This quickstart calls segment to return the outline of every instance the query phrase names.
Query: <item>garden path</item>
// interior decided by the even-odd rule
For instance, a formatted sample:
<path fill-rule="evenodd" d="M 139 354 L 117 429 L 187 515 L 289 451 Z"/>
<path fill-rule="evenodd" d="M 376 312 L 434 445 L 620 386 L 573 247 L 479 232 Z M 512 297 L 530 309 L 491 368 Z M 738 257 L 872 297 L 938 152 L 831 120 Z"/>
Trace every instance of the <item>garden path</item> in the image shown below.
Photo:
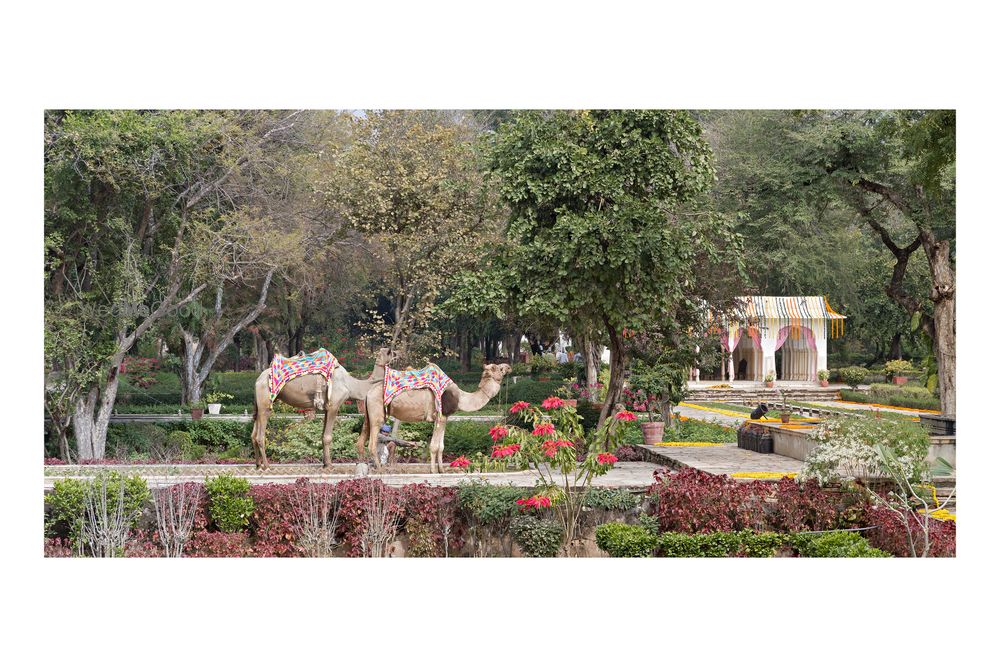
<path fill-rule="evenodd" d="M 715 446 L 652 446 L 642 445 L 652 458 L 674 468 L 693 467 L 712 474 L 729 475 L 736 473 L 799 473 L 803 465 L 802 461 L 775 454 L 763 454 L 738 448 L 735 443 L 713 444 Z"/>

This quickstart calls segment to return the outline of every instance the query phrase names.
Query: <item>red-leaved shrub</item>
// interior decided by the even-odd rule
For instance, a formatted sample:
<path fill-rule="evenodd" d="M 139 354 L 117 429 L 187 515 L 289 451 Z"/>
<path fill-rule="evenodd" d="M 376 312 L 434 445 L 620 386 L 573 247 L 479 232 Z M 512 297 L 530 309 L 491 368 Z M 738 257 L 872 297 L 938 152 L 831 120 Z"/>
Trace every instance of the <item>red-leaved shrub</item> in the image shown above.
<path fill-rule="evenodd" d="M 347 545 L 347 556 L 360 556 L 362 538 L 366 525 L 370 488 L 378 491 L 381 499 L 388 504 L 387 516 L 394 517 L 397 523 L 402 520 L 405 512 L 404 500 L 401 491 L 385 485 L 381 480 L 369 478 L 342 480 L 338 485 L 340 495 L 340 530 L 343 530 L 343 538 Z"/>
<path fill-rule="evenodd" d="M 44 543 L 44 557 L 72 557 L 74 554 L 69 542 L 69 540 L 63 538 L 56 537 L 52 538 L 45 538 Z"/>
<path fill-rule="evenodd" d="M 411 541 L 410 554 L 417 556 L 445 556 L 445 538 L 447 538 L 447 553 L 459 551 L 464 543 L 464 532 L 456 514 L 458 509 L 457 490 L 453 488 L 441 487 L 433 487 L 424 483 L 408 485 L 401 489 L 406 513 L 406 529 Z M 414 539 L 416 535 L 427 536 L 422 548 L 414 549 Z"/>
<path fill-rule="evenodd" d="M 804 530 L 824 530 L 836 527 L 838 519 L 837 496 L 821 488 L 813 481 L 801 486 L 789 477 L 774 483 L 758 480 L 748 483 L 740 482 L 726 476 L 714 475 L 692 468 L 686 468 L 678 472 L 658 471 L 654 474 L 655 481 L 648 491 L 656 505 L 656 513 L 663 531 L 690 533 L 707 533 L 717 531 L 736 531 L 746 529 L 759 531 L 792 532 Z"/>
<path fill-rule="evenodd" d="M 251 548 L 248 534 L 244 532 L 229 533 L 200 530 L 193 533 L 185 548 L 185 555 L 191 557 L 240 557 L 254 555 Z"/>
<path fill-rule="evenodd" d="M 302 550 L 296 543 L 296 506 L 292 501 L 292 496 L 302 492 L 302 479 L 293 484 L 271 484 L 253 485 L 250 492 L 255 504 L 255 509 L 251 517 L 251 532 L 253 537 L 254 555 L 267 557 L 302 556 Z"/>
<path fill-rule="evenodd" d="M 865 532 L 865 536 L 871 545 L 889 552 L 899 557 L 908 557 L 912 555 L 907 529 L 901 517 L 884 507 L 871 506 L 865 513 L 866 523 L 877 528 Z M 956 553 L 956 525 L 954 521 L 942 521 L 932 518 L 929 523 L 929 537 L 930 547 L 928 555 L 932 557 L 954 557 Z M 922 519 L 907 514 L 908 521 L 918 556 L 922 555 L 925 546 L 923 530 L 921 525 Z"/>

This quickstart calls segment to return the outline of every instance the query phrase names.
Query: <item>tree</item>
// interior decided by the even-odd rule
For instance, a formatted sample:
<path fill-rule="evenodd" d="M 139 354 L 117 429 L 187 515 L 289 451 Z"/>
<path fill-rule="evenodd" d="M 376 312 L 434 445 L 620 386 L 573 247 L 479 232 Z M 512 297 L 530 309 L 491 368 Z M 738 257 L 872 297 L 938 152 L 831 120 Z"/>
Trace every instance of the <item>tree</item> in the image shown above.
<path fill-rule="evenodd" d="M 47 337 L 59 335 L 59 326 L 73 327 L 81 347 L 46 357 L 52 371 L 74 384 L 73 430 L 80 459 L 102 458 L 108 424 L 117 393 L 120 367 L 126 355 L 143 335 L 172 312 L 196 299 L 209 285 L 191 277 L 201 275 L 208 261 L 194 241 L 200 230 L 219 227 L 223 212 L 235 208 L 227 190 L 241 179 L 250 178 L 269 169 L 265 151 L 293 133 L 300 112 L 120 111 L 49 112 L 45 120 L 45 250 L 46 291 Z"/>
<path fill-rule="evenodd" d="M 518 299 L 522 312 L 544 315 L 557 322 L 584 331 L 602 331 L 608 338 L 611 354 L 610 384 L 600 418 L 602 423 L 620 400 L 627 360 L 624 332 L 645 330 L 712 295 L 698 275 L 741 276 L 740 243 L 730 221 L 707 210 L 705 197 L 714 179 L 711 152 L 694 117 L 683 111 L 559 111 L 555 112 L 524 112 L 498 128 L 489 156 L 489 166 L 510 213 L 507 237 L 513 243 L 512 260 L 518 274 Z"/>
<path fill-rule="evenodd" d="M 955 280 L 952 244 L 955 234 L 955 112 L 951 110 L 921 111 L 833 112 L 813 115 L 814 124 L 797 134 L 805 146 L 804 162 L 812 168 L 814 176 L 832 183 L 844 200 L 854 207 L 861 219 L 870 227 L 896 260 L 885 292 L 912 317 L 919 318 L 919 327 L 933 340 L 942 413 L 955 414 Z M 921 294 L 908 290 L 905 281 L 912 255 L 920 250 L 925 255 L 930 279 L 928 292 Z M 924 311 L 925 297 L 931 302 L 931 313 Z"/>
<path fill-rule="evenodd" d="M 386 111 L 368 113 L 362 118 L 355 118 L 348 147 L 332 156 L 323 186 L 327 201 L 340 213 L 348 226 L 365 237 L 389 305 L 388 322 L 377 312 L 369 321 L 374 333 L 404 357 L 434 317 L 436 301 L 451 276 L 462 269 L 473 267 L 490 237 L 494 224 L 473 149 L 471 131 L 455 123 L 454 118 L 441 112 Z"/>

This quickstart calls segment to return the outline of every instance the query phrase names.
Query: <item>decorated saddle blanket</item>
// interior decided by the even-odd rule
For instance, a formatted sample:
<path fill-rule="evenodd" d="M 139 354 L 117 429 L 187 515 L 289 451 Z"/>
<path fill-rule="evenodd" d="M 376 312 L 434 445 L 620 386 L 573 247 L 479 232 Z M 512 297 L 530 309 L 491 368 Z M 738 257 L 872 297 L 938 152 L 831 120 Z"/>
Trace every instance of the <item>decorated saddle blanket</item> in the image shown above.
<path fill-rule="evenodd" d="M 419 389 L 430 389 L 434 396 L 436 409 L 438 414 L 442 412 L 441 398 L 445 390 L 453 382 L 437 365 L 431 364 L 422 369 L 416 370 L 394 370 L 386 367 L 384 385 L 384 405 L 388 406 L 394 398 L 404 391 Z"/>
<path fill-rule="evenodd" d="M 269 387 L 270 397 L 273 402 L 285 384 L 292 379 L 309 374 L 320 374 L 328 381 L 335 368 L 339 365 L 338 359 L 325 349 L 321 348 L 315 352 L 294 357 L 286 358 L 276 354 L 270 366 L 269 381 Z"/>

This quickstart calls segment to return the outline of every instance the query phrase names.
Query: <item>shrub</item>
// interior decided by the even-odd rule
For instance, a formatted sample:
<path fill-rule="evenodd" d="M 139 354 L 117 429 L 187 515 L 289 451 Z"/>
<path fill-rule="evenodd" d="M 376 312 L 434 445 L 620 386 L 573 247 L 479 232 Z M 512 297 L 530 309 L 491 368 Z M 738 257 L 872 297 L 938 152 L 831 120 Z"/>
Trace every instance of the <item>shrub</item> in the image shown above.
<path fill-rule="evenodd" d="M 890 553 L 873 547 L 859 533 L 853 532 L 840 531 L 815 535 L 797 535 L 793 537 L 792 543 L 800 556 L 807 557 L 834 558 L 866 558 L 891 557 Z"/>
<path fill-rule="evenodd" d="M 624 462 L 634 462 L 643 461 L 644 459 L 640 451 L 634 447 L 626 445 L 618 447 L 614 453 L 618 460 Z"/>
<path fill-rule="evenodd" d="M 518 401 L 526 401 L 530 403 L 539 403 L 546 398 L 555 394 L 558 389 L 562 386 L 563 382 L 559 380 L 542 381 L 534 380 L 521 379 L 516 383 L 508 383 L 506 386 L 506 401 L 512 404 Z"/>
<path fill-rule="evenodd" d="M 231 533 L 241 531 L 248 526 L 255 509 L 255 504 L 253 499 L 250 495 L 251 484 L 248 480 L 226 474 L 205 481 L 205 487 L 209 500 L 209 513 L 215 525 L 223 532 Z"/>
<path fill-rule="evenodd" d="M 593 487 L 589 490 L 584 502 L 584 506 L 595 509 L 610 511 L 630 511 L 639 505 L 641 498 L 626 489 L 610 489 Z"/>
<path fill-rule="evenodd" d="M 430 486 L 425 483 L 403 486 L 402 493 L 406 516 L 405 530 L 410 542 L 408 556 L 419 557 L 445 556 L 462 547 L 461 531 L 456 515 L 458 507 L 458 491 L 452 488 Z"/>
<path fill-rule="evenodd" d="M 74 547 L 79 547 L 83 536 L 84 518 L 87 497 L 97 486 L 106 487 L 109 513 L 115 512 L 124 486 L 124 503 L 123 510 L 126 516 L 134 517 L 130 524 L 134 527 L 141 515 L 150 496 L 145 480 L 138 476 L 125 477 L 114 471 L 107 472 L 101 471 L 91 480 L 69 479 L 56 481 L 53 490 L 46 497 L 46 503 L 49 509 L 45 529 L 50 536 L 67 538 Z"/>
<path fill-rule="evenodd" d="M 293 501 L 293 496 L 304 490 L 302 479 L 293 484 L 263 484 L 250 487 L 249 496 L 252 506 L 249 522 L 255 556 L 278 557 L 299 556 L 303 553 L 296 540 L 296 506 Z"/>
<path fill-rule="evenodd" d="M 868 531 L 867 538 L 872 546 L 900 557 L 911 557 L 910 535 L 917 537 L 916 547 L 918 554 L 922 553 L 924 546 L 921 527 L 917 518 L 908 514 L 909 529 L 900 517 L 885 507 L 869 507 L 866 513 L 865 518 L 869 525 L 876 526 L 874 530 Z M 929 544 L 928 556 L 933 557 L 954 557 L 956 553 L 956 525 L 954 521 L 940 521 L 932 518 L 929 523 Z"/>
<path fill-rule="evenodd" d="M 885 377 L 887 382 L 891 382 L 894 377 L 903 375 L 914 370 L 912 363 L 910 361 L 901 359 L 887 361 L 884 368 Z"/>
<path fill-rule="evenodd" d="M 790 479 L 782 479 L 778 484 L 761 480 L 745 483 L 724 476 L 714 475 L 692 468 L 686 468 L 678 472 L 665 474 L 662 470 L 654 473 L 656 481 L 649 489 L 649 494 L 654 502 L 661 529 L 665 532 L 702 533 L 721 531 L 756 530 L 760 531 L 777 530 L 785 531 L 824 530 L 836 527 L 839 515 L 834 495 L 823 490 L 814 482 L 801 485 Z"/>
<path fill-rule="evenodd" d="M 700 534 L 688 534 L 667 532 L 660 535 L 657 541 L 657 555 L 665 557 L 729 557 L 736 556 L 760 558 L 773 556 L 775 552 L 785 541 L 786 537 L 772 532 L 757 533 L 747 530 L 733 532 L 723 531 Z"/>
<path fill-rule="evenodd" d="M 197 421 L 183 422 L 194 444 L 205 447 L 209 452 L 221 453 L 227 450 L 244 448 L 250 441 L 252 423 L 203 419 Z"/>
<path fill-rule="evenodd" d="M 849 479 L 879 476 L 882 469 L 876 448 L 877 444 L 885 444 L 899 458 L 904 474 L 911 479 L 917 478 L 926 467 L 925 461 L 930 443 L 927 431 L 914 423 L 895 420 L 877 419 L 868 415 L 833 417 L 826 420 L 812 432 L 812 438 L 821 443 L 808 454 L 802 472 L 802 478 L 814 478 L 822 484 L 827 484 L 845 476 Z"/>
<path fill-rule="evenodd" d="M 650 555 L 657 543 L 657 537 L 641 526 L 615 522 L 603 524 L 596 529 L 596 540 L 598 547 L 607 552 L 610 556 L 626 558 L 633 557 L 645 557 Z"/>
<path fill-rule="evenodd" d="M 289 420 L 282 424 L 282 428 L 267 445 L 267 454 L 275 461 L 322 461 L 322 438 L 324 421 L 321 417 L 308 421 L 293 421 Z M 353 421 L 344 423 L 337 422 L 331 430 L 332 439 L 330 449 L 331 458 L 335 460 L 357 460 L 356 440 L 358 435 L 352 431 Z"/>
<path fill-rule="evenodd" d="M 736 442 L 737 437 L 736 430 L 713 422 L 707 422 L 694 419 L 675 422 L 671 428 L 664 431 L 664 442 L 710 442 L 729 443 Z"/>
<path fill-rule="evenodd" d="M 559 522 L 548 519 L 542 519 L 535 516 L 526 514 L 514 518 L 511 524 L 511 530 L 515 540 L 528 557 L 554 557 L 558 554 L 562 541 L 564 532 L 563 527 Z"/>
<path fill-rule="evenodd" d="M 187 432 L 178 430 L 171 433 L 168 437 L 168 442 L 169 446 L 179 451 L 182 459 L 186 461 L 197 461 L 203 458 L 206 453 L 206 448 L 202 445 L 195 445 Z"/>
<path fill-rule="evenodd" d="M 855 389 L 864 382 L 868 375 L 868 370 L 862 367 L 856 366 L 852 366 L 839 369 L 840 380 L 847 384 L 853 389 Z"/>
<path fill-rule="evenodd" d="M 460 510 L 466 515 L 470 522 L 489 527 L 506 527 L 512 518 L 518 514 L 518 507 L 515 502 L 531 494 L 527 491 L 511 486 L 494 485 L 483 482 L 471 482 L 459 484 L 457 499 Z"/>
<path fill-rule="evenodd" d="M 347 555 L 351 556 L 372 555 L 372 549 L 383 545 L 371 545 L 369 541 L 373 536 L 380 542 L 386 539 L 387 533 L 392 532 L 404 516 L 405 510 L 400 492 L 384 484 L 381 480 L 368 478 L 347 479 L 338 484 L 338 489 L 341 495 L 340 506 L 340 522 L 348 548 Z M 379 516 L 372 516 L 371 508 L 374 503 Z"/>
<path fill-rule="evenodd" d="M 229 533 L 200 530 L 194 532 L 185 547 L 185 555 L 189 557 L 240 557 L 249 556 L 253 554 L 249 541 L 249 535 L 243 532 Z"/>
<path fill-rule="evenodd" d="M 830 377 L 830 371 L 826 369 L 820 369 L 817 373 L 817 377 L 819 381 L 828 381 Z"/>
<path fill-rule="evenodd" d="M 449 421 L 445 433 L 445 453 L 454 456 L 472 456 L 478 453 L 488 455 L 492 448 L 493 442 L 489 434 L 492 424 L 486 422 L 472 421 Z M 429 423 L 402 424 L 399 433 L 401 438 L 418 442 L 429 442 L 433 426 Z"/>

